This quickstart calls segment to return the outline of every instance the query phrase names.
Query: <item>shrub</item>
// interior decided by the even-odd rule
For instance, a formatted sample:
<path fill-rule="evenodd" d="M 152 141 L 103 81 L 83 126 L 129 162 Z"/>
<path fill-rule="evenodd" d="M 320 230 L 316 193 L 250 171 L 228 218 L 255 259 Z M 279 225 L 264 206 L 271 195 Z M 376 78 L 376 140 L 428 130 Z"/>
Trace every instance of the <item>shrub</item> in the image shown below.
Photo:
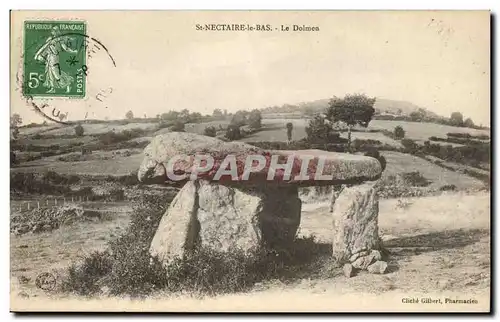
<path fill-rule="evenodd" d="M 240 130 L 240 126 L 239 126 L 235 124 L 230 124 L 227 128 L 225 136 L 227 139 L 233 141 L 233 140 L 237 140 L 242 138 L 242 135 Z"/>
<path fill-rule="evenodd" d="M 173 124 L 170 128 L 171 131 L 174 132 L 185 132 L 185 123 L 181 121 L 178 120 L 173 123 Z"/>
<path fill-rule="evenodd" d="M 98 284 L 99 279 L 109 274 L 112 268 L 112 263 L 108 252 L 101 252 L 95 251 L 85 258 L 82 264 L 72 264 L 68 269 L 68 273 L 61 286 L 61 289 L 66 292 L 74 292 L 79 295 L 87 296 L 99 293 L 101 290 Z"/>
<path fill-rule="evenodd" d="M 149 248 L 160 221 L 170 200 L 161 200 L 156 196 L 143 195 L 138 201 L 133 203 L 133 211 L 130 224 L 124 234 L 109 243 L 108 252 L 93 254 L 81 264 L 72 266 L 69 271 L 69 276 L 63 284 L 66 290 L 88 295 L 97 294 L 103 287 L 108 288 L 111 295 L 125 295 L 138 296 L 145 295 L 155 290 L 163 289 L 169 292 L 184 291 L 210 295 L 247 290 L 257 282 L 267 278 L 293 279 L 307 268 L 315 267 L 311 265 L 323 254 L 331 254 L 331 246 L 316 243 L 313 237 L 298 239 L 289 248 L 274 250 L 263 249 L 255 254 L 246 254 L 238 250 L 222 252 L 204 247 L 198 247 L 182 259 L 176 258 L 166 267 L 155 257 L 150 257 Z M 310 276 L 310 272 L 305 272 L 305 276 Z"/>
<path fill-rule="evenodd" d="M 405 138 L 401 140 L 401 144 L 402 144 L 404 148 L 406 153 L 410 153 L 412 154 L 417 152 L 419 147 L 417 143 L 414 140 Z"/>
<path fill-rule="evenodd" d="M 255 129 L 260 129 L 262 125 L 261 120 L 262 122 L 262 116 L 260 111 L 256 109 L 255 109 L 251 111 L 248 116 L 248 124 L 250 128 Z"/>
<path fill-rule="evenodd" d="M 439 188 L 440 191 L 454 191 L 458 188 L 453 184 L 446 184 L 448 185 L 444 185 Z"/>
<path fill-rule="evenodd" d="M 211 137 L 215 137 L 217 133 L 217 131 L 215 127 L 213 126 L 209 126 L 204 129 L 204 135 Z"/>
<path fill-rule="evenodd" d="M 84 129 L 82 125 L 80 124 L 79 124 L 74 128 L 75 134 L 76 136 L 80 137 L 84 135 Z"/>
<path fill-rule="evenodd" d="M 428 180 L 418 171 L 412 171 L 414 172 L 410 172 L 402 173 L 401 175 L 405 183 L 411 186 L 418 187 L 424 187 L 428 186 L 433 182 Z"/>
<path fill-rule="evenodd" d="M 140 137 L 145 135 L 146 131 L 140 128 L 133 128 L 135 129 L 128 130 L 124 130 L 121 132 L 116 133 L 112 131 L 109 131 L 103 134 L 99 135 L 98 139 L 101 143 L 105 145 L 109 145 L 130 140 L 135 138 Z"/>
<path fill-rule="evenodd" d="M 402 126 L 396 126 L 394 129 L 394 138 L 397 139 L 403 139 L 405 136 L 405 132 Z"/>
<path fill-rule="evenodd" d="M 311 120 L 306 128 L 307 138 L 308 141 L 314 143 L 328 143 L 339 142 L 341 141 L 340 137 L 340 133 L 334 131 L 330 123 L 326 121 L 323 117 L 317 115 Z"/>

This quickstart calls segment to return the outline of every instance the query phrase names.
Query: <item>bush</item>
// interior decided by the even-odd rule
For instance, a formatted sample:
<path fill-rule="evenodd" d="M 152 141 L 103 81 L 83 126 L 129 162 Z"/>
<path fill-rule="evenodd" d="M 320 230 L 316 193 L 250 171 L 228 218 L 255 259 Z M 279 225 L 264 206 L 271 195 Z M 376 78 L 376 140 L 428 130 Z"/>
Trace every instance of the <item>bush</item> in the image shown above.
<path fill-rule="evenodd" d="M 321 116 L 317 115 L 311 120 L 306 128 L 307 140 L 312 143 L 334 143 L 347 142 L 347 140 L 341 138 L 339 133 L 333 130 L 332 125 Z"/>
<path fill-rule="evenodd" d="M 227 139 L 233 141 L 233 140 L 237 140 L 242 138 L 242 135 L 240 130 L 240 126 L 239 126 L 236 124 L 230 124 L 227 128 L 225 136 Z"/>
<path fill-rule="evenodd" d="M 411 139 L 406 139 L 406 138 L 401 140 L 401 144 L 402 144 L 404 148 L 406 153 L 414 154 L 414 153 L 418 152 L 419 148 L 418 144 L 413 140 Z"/>
<path fill-rule="evenodd" d="M 403 139 L 405 136 L 405 132 L 402 126 L 396 126 L 394 129 L 394 138 L 397 139 Z"/>
<path fill-rule="evenodd" d="M 454 191 L 458 188 L 453 184 L 449 184 L 441 186 L 439 190 L 442 191 Z"/>
<path fill-rule="evenodd" d="M 262 117 L 261 113 L 259 110 L 255 109 L 250 112 L 248 118 L 248 124 L 250 128 L 255 129 L 260 129 L 262 125 L 261 123 Z"/>
<path fill-rule="evenodd" d="M 75 133 L 76 136 L 80 137 L 84 135 L 84 129 L 82 125 L 78 124 L 74 129 Z"/>
<path fill-rule="evenodd" d="M 204 134 L 205 136 L 214 137 L 216 136 L 217 132 L 216 128 L 213 126 L 209 126 L 204 129 Z"/>
<path fill-rule="evenodd" d="M 428 180 L 418 171 L 412 171 L 414 172 L 410 172 L 402 173 L 401 175 L 405 183 L 408 185 L 416 187 L 426 187 L 428 186 L 433 182 Z"/>
<path fill-rule="evenodd" d="M 448 138 L 449 137 L 462 138 L 471 139 L 488 140 L 491 138 L 487 135 L 482 134 L 478 135 L 472 135 L 469 133 L 462 133 L 458 132 L 460 133 L 447 133 Z"/>
<path fill-rule="evenodd" d="M 120 295 L 143 296 L 153 291 L 163 289 L 169 292 L 183 291 L 211 295 L 223 293 L 245 291 L 261 280 L 268 278 L 293 279 L 313 263 L 323 254 L 331 254 L 331 245 L 327 249 L 310 238 L 297 239 L 289 249 L 273 250 L 264 249 L 254 254 L 245 254 L 238 250 L 223 253 L 209 248 L 199 247 L 182 259 L 176 258 L 166 267 L 155 257 L 150 256 L 149 247 L 170 199 L 161 200 L 156 196 L 144 196 L 133 204 L 133 211 L 130 224 L 124 234 L 109 243 L 109 251 L 93 254 L 81 264 L 70 266 L 67 279 L 63 283 L 65 291 L 74 292 L 85 295 L 94 295 L 107 287 L 111 295 Z M 305 276 L 310 276 L 310 272 L 306 272 Z"/>
<path fill-rule="evenodd" d="M 181 121 L 178 120 L 174 122 L 174 123 L 170 128 L 171 131 L 174 132 L 185 132 L 185 123 Z"/>
<path fill-rule="evenodd" d="M 121 132 L 116 133 L 112 131 L 109 131 L 103 134 L 99 135 L 98 139 L 102 144 L 107 145 L 115 144 L 121 142 L 127 141 L 135 138 L 144 136 L 146 133 L 146 131 L 140 128 L 133 128 L 135 129 L 128 130 L 124 130 Z"/>
<path fill-rule="evenodd" d="M 85 258 L 82 264 L 72 264 L 68 269 L 68 274 L 61 286 L 62 290 L 66 292 L 74 292 L 79 295 L 87 296 L 99 293 L 101 290 L 98 284 L 99 279 L 109 274 L 112 268 L 112 264 L 109 252 L 101 252 L 95 251 Z"/>

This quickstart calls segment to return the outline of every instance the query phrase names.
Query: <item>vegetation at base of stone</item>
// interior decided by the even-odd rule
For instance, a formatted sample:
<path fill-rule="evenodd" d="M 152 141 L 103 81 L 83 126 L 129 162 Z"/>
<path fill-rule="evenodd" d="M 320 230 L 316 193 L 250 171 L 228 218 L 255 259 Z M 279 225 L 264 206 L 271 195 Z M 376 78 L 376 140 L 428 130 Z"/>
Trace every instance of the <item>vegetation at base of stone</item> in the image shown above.
<path fill-rule="evenodd" d="M 222 252 L 207 248 L 199 248 L 182 259 L 176 258 L 165 268 L 157 259 L 149 255 L 149 247 L 170 199 L 161 201 L 157 196 L 144 195 L 139 201 L 134 202 L 131 222 L 124 234 L 109 242 L 107 251 L 93 253 L 81 262 L 71 265 L 63 282 L 62 290 L 66 292 L 74 292 L 81 295 L 95 295 L 100 294 L 142 296 L 158 290 L 169 292 L 189 292 L 202 295 L 211 295 L 236 292 L 248 290 L 258 282 L 273 279 L 288 281 L 311 275 L 311 271 L 321 273 L 324 260 L 331 255 L 331 245 L 317 243 L 313 237 L 295 239 L 294 243 L 285 249 L 275 250 L 263 250 L 254 254 L 245 254 L 237 250 Z"/>

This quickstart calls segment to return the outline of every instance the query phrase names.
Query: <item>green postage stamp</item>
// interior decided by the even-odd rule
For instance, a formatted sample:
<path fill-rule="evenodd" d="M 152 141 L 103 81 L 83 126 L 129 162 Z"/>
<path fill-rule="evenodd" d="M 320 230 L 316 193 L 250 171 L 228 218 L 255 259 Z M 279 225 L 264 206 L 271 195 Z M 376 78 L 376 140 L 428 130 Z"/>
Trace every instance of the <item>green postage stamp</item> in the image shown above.
<path fill-rule="evenodd" d="M 24 96 L 65 97 L 81 98 L 85 97 L 87 69 L 86 62 L 86 25 L 84 21 L 25 21 L 24 26 L 24 49 L 23 92 Z"/>

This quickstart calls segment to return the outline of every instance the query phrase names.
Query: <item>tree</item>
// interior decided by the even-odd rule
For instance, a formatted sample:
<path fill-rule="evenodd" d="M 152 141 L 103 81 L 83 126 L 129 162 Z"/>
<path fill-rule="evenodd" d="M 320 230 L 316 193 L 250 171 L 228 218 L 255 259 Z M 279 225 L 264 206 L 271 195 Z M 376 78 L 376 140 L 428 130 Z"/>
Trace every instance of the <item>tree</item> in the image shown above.
<path fill-rule="evenodd" d="M 215 127 L 213 126 L 209 126 L 204 129 L 204 135 L 207 136 L 211 137 L 215 137 L 217 132 Z"/>
<path fill-rule="evenodd" d="M 126 113 L 125 117 L 130 120 L 134 118 L 134 115 L 132 111 L 130 110 Z"/>
<path fill-rule="evenodd" d="M 15 128 L 22 124 L 22 119 L 19 114 L 16 113 L 12 115 L 10 119 L 10 127 Z"/>
<path fill-rule="evenodd" d="M 12 133 L 11 131 L 13 139 L 17 139 L 19 135 L 19 131 L 18 127 L 14 127 L 12 130 Z"/>
<path fill-rule="evenodd" d="M 474 128 L 475 126 L 475 125 L 471 118 L 467 118 L 464 122 L 463 125 L 466 127 L 470 128 Z"/>
<path fill-rule="evenodd" d="M 410 117 L 411 121 L 416 122 L 420 122 L 424 121 L 426 115 L 425 114 L 425 110 L 421 109 L 418 109 L 418 110 L 411 113 L 410 112 Z"/>
<path fill-rule="evenodd" d="M 80 124 L 79 124 L 74 128 L 75 134 L 76 136 L 80 137 L 84 135 L 84 129 L 82 125 Z"/>
<path fill-rule="evenodd" d="M 172 126 L 171 126 L 170 130 L 173 132 L 185 132 L 185 123 L 179 120 L 176 120 Z"/>
<path fill-rule="evenodd" d="M 189 123 L 189 119 L 190 113 L 188 109 L 184 109 L 179 112 L 178 117 L 183 121 L 187 123 L 188 121 Z"/>
<path fill-rule="evenodd" d="M 216 119 L 220 119 L 224 117 L 223 112 L 222 113 L 221 109 L 214 109 L 213 113 L 213 117 Z"/>
<path fill-rule="evenodd" d="M 195 113 L 191 113 L 188 117 L 188 122 L 191 123 L 196 123 L 201 122 L 202 118 L 202 117 L 201 113 L 197 112 L 193 112 Z"/>
<path fill-rule="evenodd" d="M 256 109 L 253 109 L 249 114 L 248 119 L 248 123 L 251 128 L 256 129 L 260 129 L 262 125 L 261 120 L 262 122 L 262 116 L 260 111 Z"/>
<path fill-rule="evenodd" d="M 342 121 L 348 126 L 348 151 L 351 151 L 351 135 L 352 127 L 357 124 L 364 127 L 368 126 L 375 112 L 374 106 L 376 98 L 371 98 L 363 94 L 347 94 L 344 98 L 340 99 L 335 97 L 330 100 L 327 112 L 327 117 L 331 122 Z"/>
<path fill-rule="evenodd" d="M 246 111 L 237 111 L 234 115 L 231 121 L 231 124 L 234 124 L 238 126 L 239 127 L 247 124 L 247 118 L 248 112 Z"/>
<path fill-rule="evenodd" d="M 167 120 L 171 121 L 176 120 L 179 118 L 179 112 L 175 111 L 169 111 L 169 112 L 161 114 L 161 119 L 163 120 Z"/>
<path fill-rule="evenodd" d="M 290 141 L 291 143 L 292 139 L 293 123 L 289 122 L 286 124 L 287 134 L 287 139 L 289 143 Z"/>
<path fill-rule="evenodd" d="M 450 125 L 455 126 L 462 126 L 464 125 L 463 116 L 460 112 L 452 112 L 450 118 Z"/>
<path fill-rule="evenodd" d="M 330 136 L 333 131 L 330 123 L 325 122 L 325 119 L 319 115 L 317 115 L 312 119 L 310 120 L 308 125 L 306 128 L 307 140 L 313 143 L 328 143 Z"/>
<path fill-rule="evenodd" d="M 402 126 L 396 126 L 394 129 L 394 139 L 398 140 L 399 139 L 403 139 L 405 136 L 405 132 Z"/>
<path fill-rule="evenodd" d="M 231 141 L 240 139 L 241 138 L 241 134 L 240 127 L 236 124 L 231 124 L 229 125 L 228 125 L 225 136 L 227 139 L 231 140 Z"/>

